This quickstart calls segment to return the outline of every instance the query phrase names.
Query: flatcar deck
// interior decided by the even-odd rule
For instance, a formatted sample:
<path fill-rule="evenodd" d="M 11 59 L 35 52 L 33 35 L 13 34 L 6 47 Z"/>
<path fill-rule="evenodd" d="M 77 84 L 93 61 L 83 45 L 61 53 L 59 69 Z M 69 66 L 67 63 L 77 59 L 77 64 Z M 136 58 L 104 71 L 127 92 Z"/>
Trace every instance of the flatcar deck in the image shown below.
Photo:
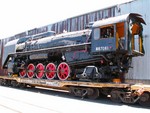
<path fill-rule="evenodd" d="M 12 77 L 4 76 L 0 76 L 0 79 L 13 80 L 17 81 L 19 83 L 24 83 L 32 85 L 46 87 L 56 87 L 60 88 L 72 86 L 88 87 L 99 88 L 106 88 L 104 87 L 111 88 L 131 88 L 131 90 L 135 90 L 142 89 L 146 91 L 149 91 L 150 93 L 150 85 L 140 84 L 136 84 L 120 83 L 107 83 L 95 82 L 91 82 L 75 81 L 65 81 L 55 80 L 39 79 L 32 79 L 26 78 Z"/>
<path fill-rule="evenodd" d="M 24 78 L 12 77 L 4 76 L 0 76 L 0 79 L 14 80 L 18 82 L 19 83 L 24 83 L 34 85 L 38 85 L 39 87 L 39 85 L 47 87 L 62 87 L 73 86 L 88 87 L 93 87 L 97 88 L 110 87 L 121 88 L 125 88 L 130 87 L 130 84 L 122 83 L 107 83 L 91 82 L 75 81 L 65 81 L 55 80 L 39 79 L 34 79 Z"/>

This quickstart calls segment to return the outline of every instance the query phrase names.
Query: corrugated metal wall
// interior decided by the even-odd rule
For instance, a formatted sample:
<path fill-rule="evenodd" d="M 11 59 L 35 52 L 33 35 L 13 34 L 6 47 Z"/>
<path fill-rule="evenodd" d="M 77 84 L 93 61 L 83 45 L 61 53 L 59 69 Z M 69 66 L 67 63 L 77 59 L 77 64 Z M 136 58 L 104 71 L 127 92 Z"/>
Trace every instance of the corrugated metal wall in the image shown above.
<path fill-rule="evenodd" d="M 113 17 L 115 16 L 115 7 L 116 6 L 105 9 L 92 12 L 78 16 L 66 19 L 66 20 L 49 25 L 51 26 L 51 30 L 54 31 L 59 34 L 60 32 L 61 34 L 64 30 L 69 32 L 71 31 L 75 31 L 84 29 L 86 25 L 90 22 L 92 22 L 106 18 Z"/>
<path fill-rule="evenodd" d="M 115 14 L 117 15 L 115 16 L 124 14 L 129 13 L 137 13 L 141 14 L 146 22 L 147 25 L 144 25 L 143 29 L 144 29 L 143 33 L 144 37 L 143 41 L 145 50 L 145 56 L 143 57 L 138 57 L 133 59 L 132 65 L 133 69 L 132 67 L 129 72 L 126 76 L 127 79 L 134 79 L 141 80 L 145 79 L 146 80 L 150 80 L 150 71 L 149 73 L 150 69 L 150 12 L 149 14 L 150 8 L 150 0 L 136 0 L 134 1 L 129 3 L 123 4 L 117 6 Z"/>
<path fill-rule="evenodd" d="M 2 61 L 3 51 L 4 39 L 0 41 L 0 75 L 6 75 L 7 71 L 2 68 Z"/>

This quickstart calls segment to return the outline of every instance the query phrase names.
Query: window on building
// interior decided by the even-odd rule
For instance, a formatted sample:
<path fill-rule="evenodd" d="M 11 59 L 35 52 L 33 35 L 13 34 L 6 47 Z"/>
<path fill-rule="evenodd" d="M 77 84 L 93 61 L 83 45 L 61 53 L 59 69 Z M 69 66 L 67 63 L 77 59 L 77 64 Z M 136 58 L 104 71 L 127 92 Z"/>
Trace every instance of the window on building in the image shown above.
<path fill-rule="evenodd" d="M 100 28 L 95 28 L 94 31 L 94 39 L 96 40 L 100 39 Z"/>

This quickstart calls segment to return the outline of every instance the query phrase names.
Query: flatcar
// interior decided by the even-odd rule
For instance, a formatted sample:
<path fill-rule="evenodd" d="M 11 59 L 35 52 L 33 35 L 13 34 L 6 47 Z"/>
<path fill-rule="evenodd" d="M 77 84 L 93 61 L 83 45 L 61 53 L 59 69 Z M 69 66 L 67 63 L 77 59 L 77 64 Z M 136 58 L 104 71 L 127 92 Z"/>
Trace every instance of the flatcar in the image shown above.
<path fill-rule="evenodd" d="M 32 36 L 14 40 L 7 43 L 4 47 L 3 60 L 2 64 L 4 69 L 7 69 L 9 75 L 5 76 L 0 76 L 0 85 L 10 86 L 15 87 L 37 87 L 35 86 L 64 90 L 68 90 L 72 94 L 76 96 L 85 97 L 92 99 L 96 99 L 102 94 L 110 97 L 112 101 L 118 102 L 129 103 L 134 103 L 139 102 L 140 105 L 146 106 L 150 106 L 150 85 L 146 84 L 127 83 L 125 80 L 125 75 L 128 71 L 131 66 L 132 58 L 134 57 L 143 56 L 145 53 L 143 45 L 143 24 L 146 24 L 141 15 L 134 13 L 130 13 L 123 15 L 109 18 L 90 23 L 85 30 L 70 32 L 65 32 L 61 34 L 55 34 L 53 31 L 51 36 L 41 34 L 37 36 Z"/>

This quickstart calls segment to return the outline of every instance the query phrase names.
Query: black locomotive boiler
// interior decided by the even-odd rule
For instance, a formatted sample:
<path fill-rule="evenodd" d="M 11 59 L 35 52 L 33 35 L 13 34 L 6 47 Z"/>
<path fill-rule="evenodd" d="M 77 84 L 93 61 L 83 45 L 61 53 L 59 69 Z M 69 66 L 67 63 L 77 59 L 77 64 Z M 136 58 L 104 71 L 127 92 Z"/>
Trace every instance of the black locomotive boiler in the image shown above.
<path fill-rule="evenodd" d="M 84 30 L 71 32 L 67 32 L 60 34 L 54 34 L 54 35 L 38 39 L 27 38 L 17 39 L 6 44 L 4 50 L 3 68 L 7 68 L 10 75 L 17 74 L 21 77 L 27 77 L 31 79 L 34 78 L 43 79 L 47 79 L 72 80 L 95 81 L 107 81 L 105 82 L 111 81 L 114 79 L 120 79 L 123 83 L 123 75 L 127 72 L 130 67 L 130 63 L 132 59 L 132 57 L 144 55 L 143 40 L 142 32 L 143 30 L 142 24 L 146 24 L 145 23 L 140 14 L 131 13 L 124 15 L 101 20 L 93 23 L 92 28 L 88 28 Z"/>

